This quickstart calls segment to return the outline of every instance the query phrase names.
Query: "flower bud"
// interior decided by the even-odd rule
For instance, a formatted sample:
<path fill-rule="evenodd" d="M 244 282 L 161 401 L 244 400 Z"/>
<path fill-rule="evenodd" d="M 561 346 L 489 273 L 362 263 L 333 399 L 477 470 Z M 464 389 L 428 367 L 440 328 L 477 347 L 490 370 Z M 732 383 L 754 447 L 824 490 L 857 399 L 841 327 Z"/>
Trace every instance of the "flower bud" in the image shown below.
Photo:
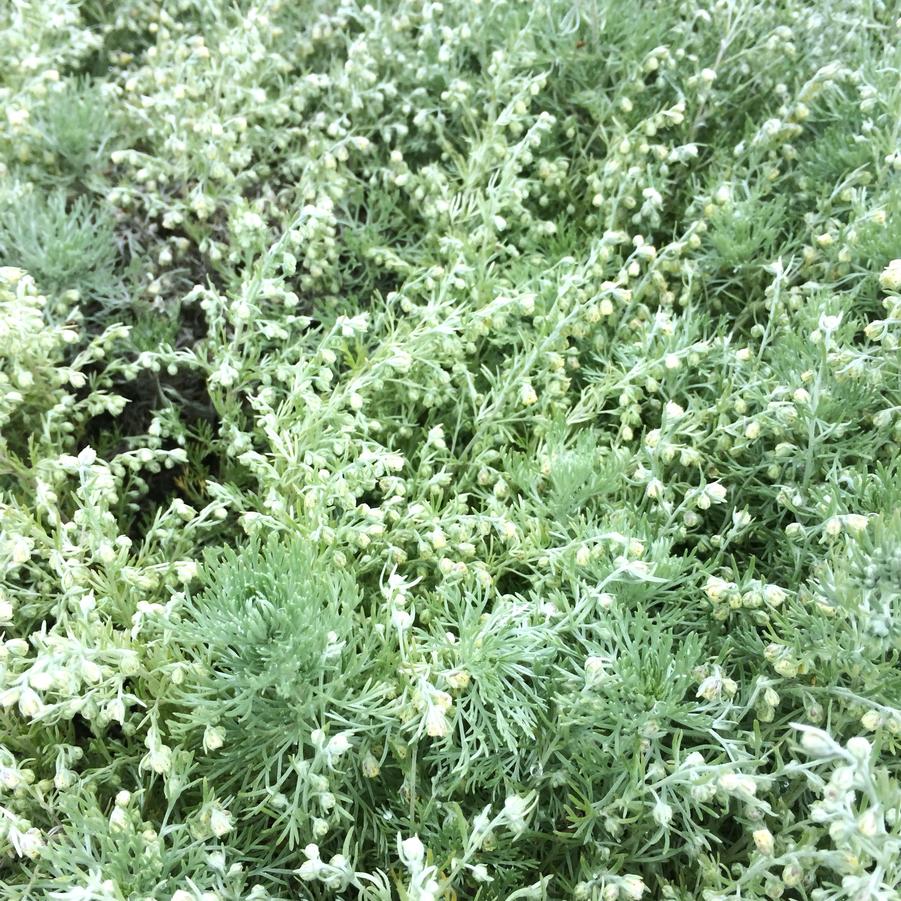
<path fill-rule="evenodd" d="M 774 852 L 774 837 L 768 828 L 762 828 L 754 831 L 752 836 L 756 847 L 759 852 L 766 856 L 772 856 Z"/>
<path fill-rule="evenodd" d="M 423 863 L 425 853 L 425 848 L 417 834 L 402 841 L 401 848 L 401 858 L 406 865 L 414 865 Z"/>

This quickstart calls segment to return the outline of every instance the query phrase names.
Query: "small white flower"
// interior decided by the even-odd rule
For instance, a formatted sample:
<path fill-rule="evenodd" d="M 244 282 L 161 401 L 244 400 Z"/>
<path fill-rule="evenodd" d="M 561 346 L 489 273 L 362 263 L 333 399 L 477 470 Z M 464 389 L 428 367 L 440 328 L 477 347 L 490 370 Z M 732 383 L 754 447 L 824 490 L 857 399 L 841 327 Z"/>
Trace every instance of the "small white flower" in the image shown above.
<path fill-rule="evenodd" d="M 717 782 L 720 789 L 730 794 L 748 797 L 756 795 L 756 783 L 752 777 L 737 773 L 730 772 L 720 776 Z"/>
<path fill-rule="evenodd" d="M 607 672 L 607 668 L 611 662 L 610 658 L 603 656 L 593 655 L 586 658 L 584 666 L 585 670 L 585 679 L 587 687 L 593 687 L 601 683 L 604 679 Z"/>
<path fill-rule="evenodd" d="M 236 381 L 239 374 L 238 370 L 227 361 L 223 361 L 215 371 L 210 375 L 210 381 L 223 387 L 231 387 Z"/>
<path fill-rule="evenodd" d="M 470 873 L 474 880 L 481 883 L 487 883 L 493 881 L 493 879 L 489 874 L 486 864 L 479 864 L 470 867 Z"/>
<path fill-rule="evenodd" d="M 127 812 L 121 806 L 115 806 L 109 817 L 109 826 L 112 831 L 123 831 L 128 827 L 129 823 Z"/>
<path fill-rule="evenodd" d="M 325 864 L 321 860 L 318 845 L 311 843 L 304 848 L 304 853 L 307 859 L 296 872 L 305 881 L 311 881 L 317 879 L 325 868 Z"/>
<path fill-rule="evenodd" d="M 697 751 L 693 751 L 685 757 L 681 765 L 682 768 L 693 769 L 704 765 L 705 763 L 703 755 Z"/>
<path fill-rule="evenodd" d="M 23 639 L 15 638 L 5 642 L 6 651 L 14 657 L 22 657 L 26 656 L 29 650 L 29 645 L 27 641 Z"/>
<path fill-rule="evenodd" d="M 21 770 L 12 767 L 0 766 L 0 785 L 8 790 L 13 791 L 27 784 L 25 777 Z"/>
<path fill-rule="evenodd" d="M 44 711 L 44 705 L 40 697 L 34 690 L 26 685 L 21 691 L 19 698 L 19 708 L 23 716 L 30 718 L 36 718 Z"/>
<path fill-rule="evenodd" d="M 638 901 L 642 898 L 647 887 L 643 880 L 638 876 L 629 874 L 623 877 L 621 882 L 620 887 L 626 898 Z"/>
<path fill-rule="evenodd" d="M 826 334 L 830 335 L 837 330 L 840 325 L 844 315 L 840 313 L 836 315 L 821 314 L 819 318 L 819 329 Z"/>
<path fill-rule="evenodd" d="M 20 697 L 21 691 L 17 686 L 12 688 L 3 690 L 0 694 L 0 708 L 7 709 L 16 704 Z"/>
<path fill-rule="evenodd" d="M 866 530 L 869 521 L 867 516 L 860 514 L 849 514 L 844 517 L 844 524 L 848 530 L 856 534 L 859 534 Z"/>
<path fill-rule="evenodd" d="M 842 527 L 842 519 L 838 516 L 832 516 L 827 521 L 824 528 L 826 535 L 830 537 L 836 537 L 841 533 Z"/>
<path fill-rule="evenodd" d="M 716 700 L 721 696 L 723 688 L 723 681 L 720 673 L 717 668 L 715 672 L 704 679 L 700 684 L 695 696 L 710 701 Z"/>
<path fill-rule="evenodd" d="M 870 731 L 874 731 L 880 727 L 883 722 L 883 718 L 877 710 L 868 710 L 861 718 L 861 722 L 864 727 Z"/>
<path fill-rule="evenodd" d="M 396 608 L 392 612 L 391 616 L 392 624 L 401 632 L 409 630 L 413 624 L 414 616 L 412 612 L 400 608 Z"/>
<path fill-rule="evenodd" d="M 210 828 L 214 835 L 220 838 L 229 832 L 233 828 L 232 823 L 232 817 L 230 812 L 218 805 L 214 805 L 210 813 Z"/>
<path fill-rule="evenodd" d="M 91 684 L 95 684 L 101 681 L 103 677 L 103 672 L 101 668 L 95 661 L 86 659 L 82 661 L 80 666 L 81 674 L 85 681 Z"/>
<path fill-rule="evenodd" d="M 149 769 L 160 775 L 170 772 L 172 765 L 172 755 L 171 748 L 161 743 L 149 751 L 142 760 L 140 768 Z"/>
<path fill-rule="evenodd" d="M 762 854 L 766 856 L 772 856 L 774 852 L 774 837 L 768 828 L 764 827 L 754 831 L 752 835 L 757 850 Z"/>
<path fill-rule="evenodd" d="M 23 833 L 13 827 L 10 830 L 9 836 L 12 844 L 18 855 L 28 858 L 32 860 L 36 859 L 45 843 L 43 835 L 39 829 L 33 827 L 28 829 Z"/>
<path fill-rule="evenodd" d="M 660 826 L 665 828 L 669 826 L 674 814 L 673 807 L 662 800 L 658 800 L 654 806 L 652 813 L 655 822 Z"/>
<path fill-rule="evenodd" d="M 450 687 L 455 690 L 463 690 L 470 684 L 471 678 L 470 673 L 464 669 L 458 669 L 446 674 L 445 678 Z"/>
<path fill-rule="evenodd" d="M 504 804 L 504 814 L 507 824 L 516 835 L 522 834 L 526 828 L 526 817 L 529 811 L 529 799 L 516 795 L 506 797 Z"/>
<path fill-rule="evenodd" d="M 710 601 L 716 602 L 720 600 L 729 592 L 736 588 L 735 583 L 727 581 L 716 576 L 709 577 L 705 586 L 705 593 Z"/>
<path fill-rule="evenodd" d="M 248 230 L 261 230 L 265 228 L 265 223 L 259 214 L 253 211 L 245 211 L 241 218 L 241 225 Z"/>
<path fill-rule="evenodd" d="M 884 829 L 882 813 L 876 807 L 870 807 L 858 818 L 857 825 L 858 829 L 863 836 L 867 838 L 873 838 Z"/>
<path fill-rule="evenodd" d="M 12 553 L 11 551 L 12 562 L 17 565 L 22 565 L 28 562 L 31 557 L 34 544 L 32 539 L 21 536 L 17 536 L 13 539 L 12 546 Z"/>
<path fill-rule="evenodd" d="M 8 266 L 0 266 L 0 280 L 7 282 L 10 285 L 14 285 L 23 278 L 26 274 L 25 270 L 16 267 Z"/>
<path fill-rule="evenodd" d="M 223 745 L 225 740 L 225 732 L 224 728 L 216 726 L 208 725 L 204 731 L 203 740 L 203 749 L 207 753 L 220 749 Z"/>
<path fill-rule="evenodd" d="M 352 733 L 348 731 L 343 731 L 333 736 L 328 742 L 326 746 L 326 754 L 330 762 L 338 759 L 351 749 L 352 745 L 350 739 Z"/>
<path fill-rule="evenodd" d="M 441 691 L 435 691 L 426 713 L 426 732 L 431 737 L 443 737 L 448 734 L 450 725 L 445 713 L 449 710 L 452 700 L 448 693 Z"/>
<path fill-rule="evenodd" d="M 380 773 L 380 765 L 377 759 L 370 753 L 363 758 L 362 767 L 363 774 L 366 778 L 373 779 L 378 777 Z"/>
<path fill-rule="evenodd" d="M 737 529 L 741 529 L 746 527 L 754 520 L 747 510 L 734 510 L 732 516 L 733 527 Z"/>
<path fill-rule="evenodd" d="M 810 726 L 804 726 L 800 745 L 812 756 L 819 757 L 841 756 L 842 752 L 841 748 L 826 731 Z"/>
<path fill-rule="evenodd" d="M 97 456 L 96 452 L 89 446 L 87 446 L 79 452 L 77 459 L 78 465 L 82 467 L 89 467 L 95 463 Z"/>
<path fill-rule="evenodd" d="M 413 364 L 413 358 L 408 352 L 401 348 L 396 348 L 392 355 L 387 361 L 388 365 L 400 372 L 405 373 L 409 371 Z"/>
<path fill-rule="evenodd" d="M 428 433 L 426 444 L 439 450 L 443 450 L 447 447 L 445 439 L 444 429 L 443 425 L 439 424 L 430 429 Z"/>
<path fill-rule="evenodd" d="M 403 470 L 405 464 L 403 455 L 396 453 L 388 453 L 382 458 L 385 466 L 389 470 L 396 472 Z"/>
<path fill-rule="evenodd" d="M 7 118 L 11 126 L 15 129 L 21 128 L 30 118 L 29 111 L 25 108 L 11 106 L 7 108 Z"/>
<path fill-rule="evenodd" d="M 417 834 L 411 837 L 403 840 L 401 844 L 401 857 L 404 863 L 409 866 L 423 863 L 425 855 L 425 849 L 423 844 Z"/>
<path fill-rule="evenodd" d="M 897 292 L 901 291 L 901 258 L 891 260 L 879 276 L 879 285 L 886 291 Z"/>
<path fill-rule="evenodd" d="M 31 687 L 39 691 L 47 691 L 52 687 L 55 681 L 54 674 L 45 668 L 44 670 L 32 670 L 29 674 L 29 683 Z"/>
<path fill-rule="evenodd" d="M 521 403 L 525 406 L 530 406 L 536 403 L 539 397 L 530 383 L 524 383 L 520 389 L 520 397 Z"/>
<path fill-rule="evenodd" d="M 176 574 L 179 581 L 183 584 L 190 582 L 196 578 L 199 572 L 199 565 L 194 561 L 188 560 L 176 563 Z"/>
<path fill-rule="evenodd" d="M 646 580 L 653 580 L 652 571 L 651 567 L 646 561 L 640 560 L 629 560 L 623 557 L 617 557 L 614 562 L 623 571 L 634 578 Z"/>
<path fill-rule="evenodd" d="M 654 478 L 648 482 L 645 491 L 646 496 L 650 498 L 655 499 L 662 497 L 665 492 L 665 485 L 660 479 Z"/>

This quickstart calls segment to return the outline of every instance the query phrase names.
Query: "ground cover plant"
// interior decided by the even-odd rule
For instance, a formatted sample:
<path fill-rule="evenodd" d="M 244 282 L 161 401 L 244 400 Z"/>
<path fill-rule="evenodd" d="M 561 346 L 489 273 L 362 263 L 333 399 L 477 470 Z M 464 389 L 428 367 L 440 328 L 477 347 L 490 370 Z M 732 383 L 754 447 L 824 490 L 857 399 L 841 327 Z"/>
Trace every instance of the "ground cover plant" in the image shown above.
<path fill-rule="evenodd" d="M 0 9 L 0 892 L 4 899 L 223 901 L 278 899 L 810 899 L 897 899 L 901 884 L 901 8 L 880 0 L 689 0 L 662 4 L 617 0 L 353 0 L 8 0 Z"/>

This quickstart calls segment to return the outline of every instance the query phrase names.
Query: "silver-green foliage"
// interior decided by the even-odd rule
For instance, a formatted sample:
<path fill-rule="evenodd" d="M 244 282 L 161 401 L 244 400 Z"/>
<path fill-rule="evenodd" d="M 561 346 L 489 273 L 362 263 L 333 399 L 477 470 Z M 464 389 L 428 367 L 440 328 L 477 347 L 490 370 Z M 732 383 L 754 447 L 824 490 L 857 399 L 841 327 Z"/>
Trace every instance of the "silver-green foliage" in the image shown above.
<path fill-rule="evenodd" d="M 686 0 L 674 3 L 443 0 L 393 3 L 172 0 L 25 0 L 0 7 L 0 890 L 11 899 L 222 901 L 330 897 L 384 899 L 894 899 L 901 888 L 899 505 L 901 497 L 901 254 L 899 9 L 880 0 Z"/>

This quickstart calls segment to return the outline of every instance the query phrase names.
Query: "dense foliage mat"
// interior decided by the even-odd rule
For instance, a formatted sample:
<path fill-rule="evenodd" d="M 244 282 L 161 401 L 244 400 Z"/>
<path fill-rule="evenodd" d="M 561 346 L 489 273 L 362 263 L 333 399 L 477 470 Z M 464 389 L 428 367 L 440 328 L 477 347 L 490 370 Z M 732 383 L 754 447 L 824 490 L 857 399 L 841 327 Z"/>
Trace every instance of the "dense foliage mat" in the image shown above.
<path fill-rule="evenodd" d="M 222 901 L 311 898 L 436 899 L 899 899 L 901 872 L 901 8 L 883 0 L 397 0 L 8 0 L 0 5 L 0 889 L 3 899 Z"/>

